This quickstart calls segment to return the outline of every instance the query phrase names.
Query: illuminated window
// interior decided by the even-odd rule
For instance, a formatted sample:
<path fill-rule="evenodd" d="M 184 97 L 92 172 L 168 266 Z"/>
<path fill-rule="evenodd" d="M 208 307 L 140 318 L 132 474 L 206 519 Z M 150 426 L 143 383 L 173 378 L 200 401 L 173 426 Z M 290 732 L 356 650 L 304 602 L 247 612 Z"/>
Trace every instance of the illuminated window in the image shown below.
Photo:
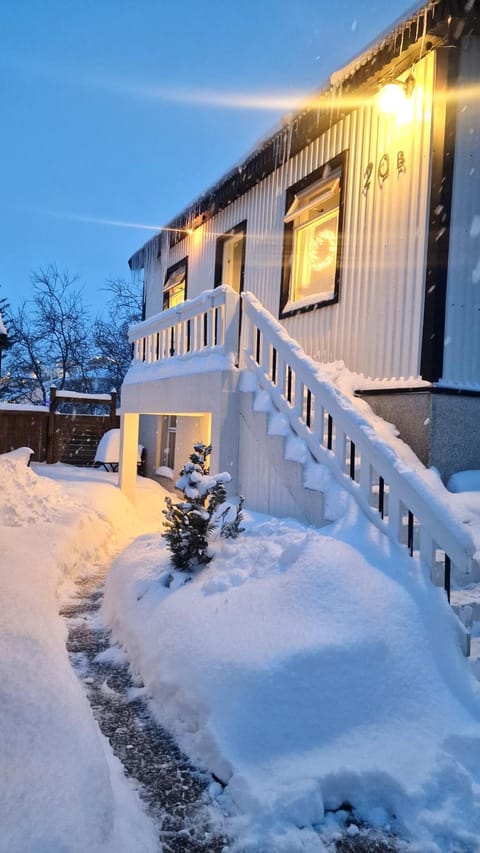
<path fill-rule="evenodd" d="M 236 293 L 240 293 L 243 289 L 245 254 L 246 226 L 246 222 L 242 222 L 229 231 L 217 238 L 216 254 L 215 277 L 215 286 L 219 286 L 225 284 L 230 286 Z"/>
<path fill-rule="evenodd" d="M 163 309 L 166 310 L 175 306 L 185 301 L 186 297 L 187 283 L 187 258 L 184 259 L 168 268 L 165 281 L 163 293 Z M 172 326 L 170 334 L 169 356 L 174 356 L 176 353 L 177 342 L 176 327 Z M 187 323 L 187 351 L 190 347 L 190 323 Z"/>
<path fill-rule="evenodd" d="M 287 206 L 285 220 L 284 277 L 282 291 L 281 315 L 283 316 L 337 301 L 338 295 L 343 165 L 343 157 L 332 162 L 337 168 L 324 167 L 287 191 Z"/>
<path fill-rule="evenodd" d="M 187 258 L 184 258 L 183 260 L 169 268 L 167 271 L 163 293 L 163 306 L 164 310 L 175 306 L 182 302 L 186 299 L 187 269 Z"/>

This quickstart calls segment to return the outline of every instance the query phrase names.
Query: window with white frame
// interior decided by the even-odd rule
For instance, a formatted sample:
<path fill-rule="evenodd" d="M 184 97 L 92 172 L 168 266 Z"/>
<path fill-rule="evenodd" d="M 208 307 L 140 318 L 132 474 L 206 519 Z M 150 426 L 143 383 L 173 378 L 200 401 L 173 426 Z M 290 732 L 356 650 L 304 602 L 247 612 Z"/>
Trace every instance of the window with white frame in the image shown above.
<path fill-rule="evenodd" d="M 282 293 L 281 315 L 283 316 L 334 302 L 338 297 L 339 266 L 341 225 L 341 205 L 343 170 L 343 157 L 341 163 L 337 160 L 337 168 L 322 168 L 287 191 L 287 206 L 284 220 L 285 229 L 284 278 Z"/>

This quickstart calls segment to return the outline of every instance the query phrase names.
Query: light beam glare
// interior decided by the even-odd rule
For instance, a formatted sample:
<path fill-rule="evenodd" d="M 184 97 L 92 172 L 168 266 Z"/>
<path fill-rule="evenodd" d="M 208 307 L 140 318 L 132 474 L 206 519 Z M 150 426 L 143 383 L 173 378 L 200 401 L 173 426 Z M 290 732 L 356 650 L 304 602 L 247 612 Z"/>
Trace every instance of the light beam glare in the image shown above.
<path fill-rule="evenodd" d="M 332 89 L 315 93 L 304 91 L 243 91 L 210 89 L 206 88 L 156 85 L 145 81 L 116 77 L 77 68 L 60 67 L 47 60 L 35 60 L 30 57 L 4 52 L 0 58 L 0 64 L 12 67 L 18 72 L 52 79 L 71 86 L 79 86 L 117 96 L 145 100 L 182 104 L 194 107 L 207 107 L 236 110 L 252 110 L 282 112 L 300 111 L 310 108 L 328 112 L 353 109 L 371 104 L 375 93 L 366 91 L 358 94 L 343 94 Z M 450 100 L 458 99 L 464 102 L 480 100 L 480 84 L 460 86 L 439 95 Z"/>
<path fill-rule="evenodd" d="M 36 212 L 42 214 L 61 219 L 92 224 L 152 231 L 156 232 L 163 231 L 171 231 L 175 232 L 182 231 L 186 233 L 190 233 L 190 229 L 181 229 L 169 228 L 164 226 L 144 223 L 139 223 L 107 218 L 98 217 L 61 211 L 55 211 L 47 209 L 35 208 Z"/>

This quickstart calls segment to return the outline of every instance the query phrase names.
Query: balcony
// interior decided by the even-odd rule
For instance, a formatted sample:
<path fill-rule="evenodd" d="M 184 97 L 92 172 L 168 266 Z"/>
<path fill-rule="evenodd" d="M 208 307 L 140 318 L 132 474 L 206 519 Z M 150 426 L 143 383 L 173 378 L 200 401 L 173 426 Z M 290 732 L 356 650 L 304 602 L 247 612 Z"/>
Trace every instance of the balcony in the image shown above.
<path fill-rule="evenodd" d="M 195 298 L 184 302 L 151 317 L 130 329 L 129 338 L 134 348 L 134 358 L 130 373 L 136 374 L 140 367 L 145 379 L 154 372 L 147 369 L 152 365 L 166 369 L 166 373 L 171 374 L 174 358 L 180 370 L 185 373 L 185 361 L 190 361 L 195 357 L 219 356 L 226 366 L 234 366 L 238 361 L 239 297 L 228 286 L 224 285 L 213 290 L 205 291 Z M 155 374 L 160 379 L 161 371 L 155 370 Z M 222 361 L 218 365 L 220 370 Z"/>

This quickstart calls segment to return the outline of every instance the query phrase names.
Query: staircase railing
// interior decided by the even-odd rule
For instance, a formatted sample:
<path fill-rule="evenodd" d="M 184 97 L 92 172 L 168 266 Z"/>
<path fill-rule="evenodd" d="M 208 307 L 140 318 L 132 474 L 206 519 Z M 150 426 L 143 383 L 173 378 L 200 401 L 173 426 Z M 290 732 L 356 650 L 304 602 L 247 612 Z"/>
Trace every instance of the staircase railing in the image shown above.
<path fill-rule="evenodd" d="M 134 362 L 150 364 L 178 356 L 214 353 L 235 356 L 238 350 L 238 330 L 239 300 L 238 295 L 227 286 L 223 285 L 212 290 L 205 291 L 195 298 L 184 302 L 150 317 L 146 320 L 129 328 L 129 340 L 134 346 Z"/>
<path fill-rule="evenodd" d="M 419 556 L 432 572 L 443 569 L 444 587 L 450 600 L 451 571 L 456 568 L 463 576 L 473 573 L 475 546 L 469 531 L 449 513 L 446 499 L 423 480 L 420 472 L 403 463 L 394 450 L 378 438 L 372 426 L 344 395 L 327 380 L 323 380 L 319 374 L 319 365 L 310 359 L 279 323 L 266 311 L 252 294 L 244 292 L 245 352 L 246 366 L 255 373 L 260 387 L 269 392 L 277 409 L 286 414 L 295 433 L 304 439 L 314 459 L 328 466 L 345 487 L 353 494 L 370 519 L 393 540 L 406 546 L 411 556 Z"/>

